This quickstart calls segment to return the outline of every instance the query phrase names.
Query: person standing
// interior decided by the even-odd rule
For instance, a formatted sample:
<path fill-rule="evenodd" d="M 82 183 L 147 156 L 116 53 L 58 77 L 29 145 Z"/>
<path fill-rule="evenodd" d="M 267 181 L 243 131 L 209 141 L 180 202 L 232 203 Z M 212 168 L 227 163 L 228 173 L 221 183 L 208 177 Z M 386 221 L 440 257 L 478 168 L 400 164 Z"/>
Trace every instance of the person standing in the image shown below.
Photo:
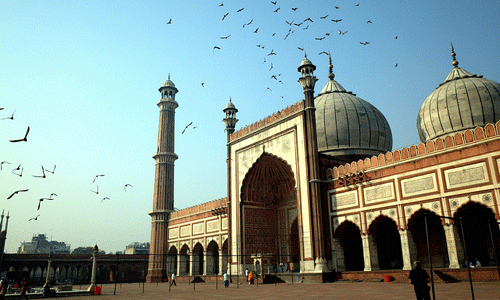
<path fill-rule="evenodd" d="M 229 276 L 226 271 L 223 275 L 224 283 L 224 287 L 227 288 L 229 287 Z"/>
<path fill-rule="evenodd" d="M 409 282 L 414 285 L 414 289 L 417 300 L 430 300 L 430 288 L 427 284 L 430 280 L 429 274 L 421 267 L 421 263 L 418 261 L 414 261 L 414 269 L 410 271 L 409 276 Z"/>
<path fill-rule="evenodd" d="M 176 281 L 175 280 L 176 276 L 175 278 L 175 273 L 172 273 L 171 277 L 171 281 L 170 285 L 172 285 L 172 284 L 176 286 Z"/>
<path fill-rule="evenodd" d="M 249 271 L 247 267 L 245 270 L 245 276 L 247 279 L 248 284 L 250 284 L 249 279 L 248 281 L 249 275 Z"/>
<path fill-rule="evenodd" d="M 21 290 L 20 295 L 18 299 L 22 299 L 24 295 L 25 300 L 26 299 L 28 299 L 27 294 L 28 281 L 26 277 L 22 279 L 21 286 Z"/>

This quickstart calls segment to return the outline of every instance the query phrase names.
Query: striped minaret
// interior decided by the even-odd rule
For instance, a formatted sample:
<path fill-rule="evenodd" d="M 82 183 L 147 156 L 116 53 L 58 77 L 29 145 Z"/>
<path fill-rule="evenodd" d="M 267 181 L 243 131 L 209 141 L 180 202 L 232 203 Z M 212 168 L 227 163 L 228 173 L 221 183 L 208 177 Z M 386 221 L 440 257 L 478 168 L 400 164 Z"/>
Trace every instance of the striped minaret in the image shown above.
<path fill-rule="evenodd" d="M 160 110 L 157 151 L 153 157 L 156 161 L 155 174 L 155 180 L 153 206 L 153 210 L 149 212 L 152 219 L 151 240 L 150 245 L 149 264 L 147 278 L 148 282 L 154 282 L 163 281 L 166 277 L 166 255 L 168 251 L 168 224 L 169 216 L 174 208 L 174 162 L 178 157 L 174 152 L 175 109 L 179 106 L 175 100 L 175 96 L 178 91 L 174 84 L 170 79 L 170 74 L 168 79 L 159 89 L 161 95 L 161 99 L 157 104 Z"/>

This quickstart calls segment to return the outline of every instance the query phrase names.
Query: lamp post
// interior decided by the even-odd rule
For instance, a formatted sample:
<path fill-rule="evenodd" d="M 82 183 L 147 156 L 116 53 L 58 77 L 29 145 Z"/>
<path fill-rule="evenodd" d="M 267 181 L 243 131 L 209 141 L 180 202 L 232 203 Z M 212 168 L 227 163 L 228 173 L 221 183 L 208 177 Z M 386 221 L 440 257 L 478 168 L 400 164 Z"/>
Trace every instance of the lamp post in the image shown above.
<path fill-rule="evenodd" d="M 95 245 L 93 249 L 92 255 L 93 265 L 92 263 L 92 268 L 91 283 L 88 289 L 86 290 L 92 293 L 95 291 L 96 283 L 97 270 L 96 269 L 97 266 L 96 261 L 96 257 L 98 253 L 98 249 L 99 250 L 97 245 Z"/>
<path fill-rule="evenodd" d="M 44 287 L 50 286 L 50 270 L 51 266 L 52 258 L 51 254 L 49 254 L 48 259 L 48 263 L 47 270 L 46 279 L 45 283 L 43 287 L 46 288 Z"/>

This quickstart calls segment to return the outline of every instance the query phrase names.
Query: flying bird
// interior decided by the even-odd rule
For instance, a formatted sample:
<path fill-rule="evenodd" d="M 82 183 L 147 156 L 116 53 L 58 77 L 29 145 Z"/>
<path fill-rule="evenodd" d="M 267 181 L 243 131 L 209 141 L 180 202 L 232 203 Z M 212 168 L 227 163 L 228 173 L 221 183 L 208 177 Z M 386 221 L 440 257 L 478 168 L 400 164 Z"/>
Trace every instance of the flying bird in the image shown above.
<path fill-rule="evenodd" d="M 288 32 L 284 39 L 285 41 L 287 38 L 290 34 L 290 31 L 289 34 Z"/>
<path fill-rule="evenodd" d="M 219 7 L 224 6 L 223 2 L 221 2 L 221 5 L 220 3 Z"/>
<path fill-rule="evenodd" d="M 331 21 L 337 23 L 343 20 L 341 19 L 331 19 Z"/>
<path fill-rule="evenodd" d="M 304 48 L 298 47 L 299 50 L 304 51 Z"/>
<path fill-rule="evenodd" d="M 20 164 L 18 167 L 12 170 L 12 173 L 20 177 L 22 177 L 23 169 L 23 167 L 22 169 Z M 16 172 L 13 172 L 17 170 L 20 170 L 21 172 L 20 174 L 14 173 Z"/>
<path fill-rule="evenodd" d="M 313 22 L 313 20 L 309 18 L 306 19 L 302 22 L 308 21 Z"/>
<path fill-rule="evenodd" d="M 277 79 L 276 75 L 272 75 L 270 79 L 273 79 L 273 77 L 276 81 Z"/>
<path fill-rule="evenodd" d="M 52 171 L 46 169 L 44 170 L 50 173 L 54 174 L 56 167 L 56 165 L 54 165 L 54 167 Z"/>
<path fill-rule="evenodd" d="M 272 92 L 272 91 L 268 86 L 266 90 L 267 91 L 268 90 Z"/>
<path fill-rule="evenodd" d="M 201 86 L 204 87 L 204 83 L 201 83 Z"/>
<path fill-rule="evenodd" d="M 319 38 L 315 38 L 315 39 L 320 41 L 324 39 L 326 37 L 323 37 Z"/>
<path fill-rule="evenodd" d="M 354 5 L 356 6 L 359 6 L 360 5 L 359 1 L 358 4 Z"/>
<path fill-rule="evenodd" d="M 297 7 L 293 8 L 290 8 L 294 11 L 295 11 L 299 8 Z"/>
<path fill-rule="evenodd" d="M 221 48 L 217 46 L 214 46 L 213 51 L 213 53 L 215 49 L 216 49 L 220 50 Z"/>
<path fill-rule="evenodd" d="M 47 198 L 41 198 L 40 197 L 38 206 L 37 210 L 39 210 L 42 202 L 45 200 L 49 200 L 52 201 L 55 199 Z"/>
<path fill-rule="evenodd" d="M 263 64 L 266 63 L 266 59 L 264 58 Z"/>
<path fill-rule="evenodd" d="M 16 111 L 15 109 L 14 111 L 10 117 L 8 117 L 2 118 L 2 120 L 6 119 L 10 119 L 13 120 L 14 118 L 14 114 Z"/>
<path fill-rule="evenodd" d="M 250 25 L 253 21 L 253 19 L 251 19 L 251 21 L 245 25 Z"/>
<path fill-rule="evenodd" d="M 396 62 L 395 67 L 398 67 L 398 63 L 397 64 Z"/>
<path fill-rule="evenodd" d="M 272 4 L 275 5 L 277 4 L 277 1 L 273 1 L 275 2 L 271 1 Z"/>
<path fill-rule="evenodd" d="M 59 196 L 55 193 L 50 193 L 52 194 L 48 197 L 52 200 L 53 200 L 52 197 L 55 196 Z"/>
<path fill-rule="evenodd" d="M 96 191 L 90 190 L 92 192 L 96 194 L 99 194 L 99 189 L 97 184 L 97 188 Z"/>
<path fill-rule="evenodd" d="M 227 39 L 231 36 L 229 34 L 228 36 L 222 37 L 220 38 L 223 39 Z"/>
<path fill-rule="evenodd" d="M 399 38 L 397 37 L 399 36 L 395 36 L 395 39 Z"/>
<path fill-rule="evenodd" d="M 300 26 L 304 23 L 302 21 L 301 23 L 297 23 L 299 24 L 296 23 L 292 24 L 299 27 Z"/>
<path fill-rule="evenodd" d="M 320 17 L 320 19 L 325 19 L 329 16 L 327 14 L 326 16 Z"/>
<path fill-rule="evenodd" d="M 369 20 L 368 19 L 367 24 L 373 23 Z"/>
<path fill-rule="evenodd" d="M 171 18 L 166 24 L 171 24 L 172 20 Z"/>
<path fill-rule="evenodd" d="M 23 142 L 21 141 L 27 142 L 27 137 L 30 130 L 30 127 L 28 126 L 27 130 L 23 139 L 11 140 L 9 141 L 12 142 Z"/>
<path fill-rule="evenodd" d="M 101 203 L 105 200 L 110 200 L 110 198 L 108 197 L 104 197 L 101 201 Z"/>
<path fill-rule="evenodd" d="M 103 177 L 106 175 L 96 175 L 92 183 L 94 183 L 98 177 Z"/>
<path fill-rule="evenodd" d="M 324 55 L 328 55 L 330 54 L 324 51 L 322 52 L 321 52 L 317 55 L 326 54 Z"/>
<path fill-rule="evenodd" d="M 13 193 L 9 196 L 8 195 L 7 200 L 11 199 L 13 196 L 21 192 L 25 192 L 29 191 L 29 189 L 26 189 L 22 190 L 18 190 Z"/>
<path fill-rule="evenodd" d="M 37 220 L 37 218 L 41 215 L 38 215 L 34 218 L 30 218 L 29 221 L 33 220 Z"/>
<path fill-rule="evenodd" d="M 33 177 L 40 178 L 46 178 L 45 171 L 44 167 L 43 169 L 43 164 L 41 167 L 42 167 L 42 174 L 44 175 L 32 175 Z"/>
<path fill-rule="evenodd" d="M 293 22 L 293 20 L 290 22 L 289 22 L 285 20 L 286 23 L 291 26 Z"/>
<path fill-rule="evenodd" d="M 361 45 L 366 45 L 370 44 L 370 42 L 360 42 Z"/>
<path fill-rule="evenodd" d="M 2 169 L 2 165 L 6 163 L 7 164 L 11 164 L 11 163 L 6 161 L 2 161 L 0 164 L 0 172 Z"/>
<path fill-rule="evenodd" d="M 224 15 L 222 19 L 223 20 L 227 17 L 229 13 L 228 13 L 224 14 Z"/>
<path fill-rule="evenodd" d="M 268 56 L 273 55 L 277 55 L 277 54 L 273 52 L 273 48 L 272 50 L 268 55 Z"/>
<path fill-rule="evenodd" d="M 182 135 L 190 125 L 192 125 L 193 122 L 190 122 L 189 124 L 185 126 L 185 127 L 181 133 Z"/>
<path fill-rule="evenodd" d="M 277 12 L 281 9 L 280 8 L 279 6 L 274 12 L 276 13 Z"/>
<path fill-rule="evenodd" d="M 269 72 L 272 68 L 273 70 L 273 63 L 271 63 L 271 68 L 270 66 Z"/>
<path fill-rule="evenodd" d="M 259 29 L 258 27 L 253 33 L 257 33 Z"/>
<path fill-rule="evenodd" d="M 334 9 L 339 9 L 339 7 L 337 6 L 333 6 L 336 8 Z"/>
<path fill-rule="evenodd" d="M 126 192 L 126 187 L 128 186 L 133 187 L 131 184 L 125 184 L 124 189 Z"/>
<path fill-rule="evenodd" d="M 308 25 L 304 28 L 302 29 L 305 30 L 309 28 L 309 25 Z"/>
<path fill-rule="evenodd" d="M 339 30 L 338 33 L 340 35 L 345 35 L 348 31 L 343 32 Z"/>
<path fill-rule="evenodd" d="M 239 12 L 240 12 L 245 9 L 243 8 L 240 9 L 236 11 Z"/>

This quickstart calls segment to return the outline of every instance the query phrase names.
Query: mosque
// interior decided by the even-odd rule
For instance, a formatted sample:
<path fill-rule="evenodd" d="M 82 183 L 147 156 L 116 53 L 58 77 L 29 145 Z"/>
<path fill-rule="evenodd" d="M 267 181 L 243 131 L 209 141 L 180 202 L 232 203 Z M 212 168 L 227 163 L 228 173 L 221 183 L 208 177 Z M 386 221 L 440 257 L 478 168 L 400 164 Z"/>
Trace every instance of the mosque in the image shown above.
<path fill-rule="evenodd" d="M 177 211 L 173 207 L 174 162 L 178 158 L 174 151 L 174 131 L 177 88 L 169 78 L 159 89 L 161 97 L 158 103 L 160 115 L 157 153 L 153 157 L 156 162 L 153 208 L 149 213 L 152 223 L 148 281 L 162 281 L 169 274 L 186 275 L 243 274 L 246 267 L 265 274 L 285 270 L 321 279 L 331 273 L 372 272 L 379 270 L 410 270 L 412 261 L 420 260 L 426 268 L 432 264 L 435 268 L 460 269 L 468 261 L 478 261 L 484 266 L 494 266 L 499 247 L 500 151 L 500 84 L 459 68 L 452 46 L 453 70 L 424 101 L 417 115 L 417 129 L 421 143 L 393 151 L 391 129 L 384 115 L 374 106 L 345 89 L 335 80 L 330 59 L 328 84 L 315 96 L 315 65 L 306 57 L 298 67 L 300 83 L 304 93 L 302 100 L 235 132 L 237 109 L 231 100 L 223 110 L 227 136 L 227 197 Z"/>

